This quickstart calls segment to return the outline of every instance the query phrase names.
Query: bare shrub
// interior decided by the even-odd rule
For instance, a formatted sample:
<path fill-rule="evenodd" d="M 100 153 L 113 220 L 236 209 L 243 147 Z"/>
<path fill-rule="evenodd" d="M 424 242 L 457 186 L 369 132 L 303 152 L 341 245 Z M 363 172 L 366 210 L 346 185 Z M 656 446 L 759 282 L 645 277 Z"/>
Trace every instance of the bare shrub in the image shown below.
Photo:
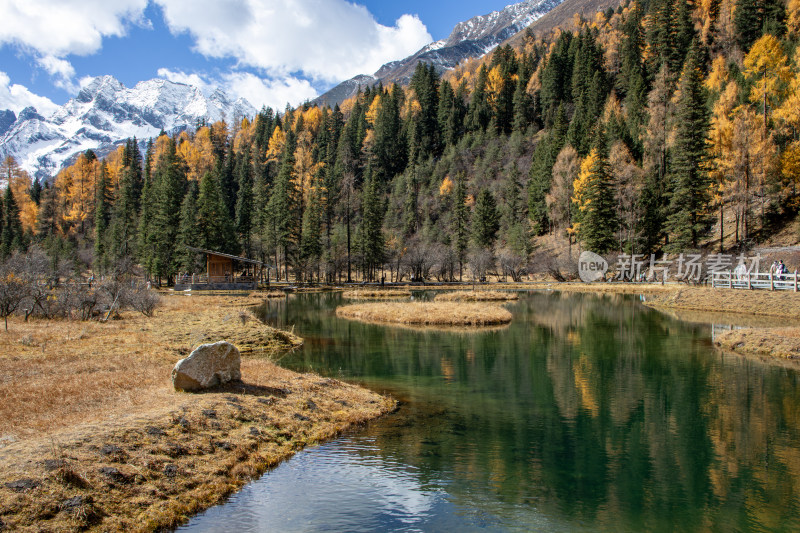
<path fill-rule="evenodd" d="M 544 273 L 550 276 L 555 280 L 561 282 L 576 279 L 578 274 L 578 264 L 577 257 L 573 255 L 558 254 L 550 251 L 540 253 L 535 255 L 531 263 L 531 272 Z"/>
<path fill-rule="evenodd" d="M 402 259 L 402 269 L 411 276 L 411 281 L 423 281 L 430 277 L 430 273 L 435 263 L 435 256 L 432 244 L 422 242 L 414 237 L 409 243 L 405 254 Z"/>
<path fill-rule="evenodd" d="M 514 282 L 521 282 L 522 276 L 526 273 L 528 265 L 527 257 L 524 256 L 507 248 L 503 248 L 497 253 L 498 264 L 502 271 L 504 276 L 510 276 Z"/>
<path fill-rule="evenodd" d="M 468 255 L 468 263 L 474 280 L 484 281 L 488 272 L 494 268 L 494 262 L 495 263 L 493 255 L 488 249 L 482 248 L 478 248 L 472 250 Z"/>
<path fill-rule="evenodd" d="M 155 291 L 146 287 L 145 285 L 140 284 L 128 291 L 126 304 L 135 310 L 147 317 L 152 317 L 157 309 L 162 303 L 161 296 Z"/>

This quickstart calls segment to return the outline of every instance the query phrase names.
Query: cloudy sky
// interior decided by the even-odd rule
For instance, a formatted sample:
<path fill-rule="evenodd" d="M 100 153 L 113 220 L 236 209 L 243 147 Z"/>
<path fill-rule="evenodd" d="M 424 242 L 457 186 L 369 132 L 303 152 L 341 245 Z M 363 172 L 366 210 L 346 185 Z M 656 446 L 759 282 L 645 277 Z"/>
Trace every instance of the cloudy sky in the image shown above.
<path fill-rule="evenodd" d="M 360 0 L 356 3 L 337 0 L 1 0 L 0 13 L 0 108 L 18 111 L 31 104 L 46 115 L 75 95 L 89 78 L 110 73 L 127 86 L 156 77 L 194 84 L 206 89 L 222 88 L 234 95 L 246 97 L 257 109 L 264 105 L 282 109 L 287 102 L 296 105 L 357 74 L 372 74 L 385 62 L 406 57 L 433 40 L 445 38 L 457 22 L 504 7 L 514 0 Z"/>

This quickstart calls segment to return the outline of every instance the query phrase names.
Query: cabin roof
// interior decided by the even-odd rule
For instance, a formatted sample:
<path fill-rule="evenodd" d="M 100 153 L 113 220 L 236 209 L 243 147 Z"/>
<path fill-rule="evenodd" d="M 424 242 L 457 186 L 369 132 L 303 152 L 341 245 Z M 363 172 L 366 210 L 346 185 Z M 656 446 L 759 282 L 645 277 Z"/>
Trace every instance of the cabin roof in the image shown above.
<path fill-rule="evenodd" d="M 224 253 L 216 251 L 198 248 L 186 245 L 186 248 L 190 250 L 195 252 L 202 253 L 219 256 L 242 262 L 264 266 L 269 268 L 273 268 L 266 263 L 256 260 Z"/>

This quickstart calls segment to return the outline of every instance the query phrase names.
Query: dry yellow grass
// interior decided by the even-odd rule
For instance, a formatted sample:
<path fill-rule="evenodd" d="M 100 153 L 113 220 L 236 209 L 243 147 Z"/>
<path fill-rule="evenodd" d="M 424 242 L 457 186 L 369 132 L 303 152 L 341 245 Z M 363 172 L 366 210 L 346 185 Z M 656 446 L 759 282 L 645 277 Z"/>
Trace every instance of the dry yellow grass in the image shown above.
<path fill-rule="evenodd" d="M 673 286 L 672 290 L 660 293 L 653 293 L 647 296 L 644 303 L 650 306 L 703 311 L 738 313 L 778 317 L 796 320 L 800 319 L 800 294 L 787 291 L 748 290 L 726 289 L 714 289 L 707 287 L 695 287 Z"/>
<path fill-rule="evenodd" d="M 337 308 L 336 313 L 339 317 L 369 322 L 388 323 L 423 326 L 493 326 L 510 323 L 512 316 L 509 311 L 497 305 L 476 303 L 424 302 L 374 302 L 370 303 L 348 305 Z"/>
<path fill-rule="evenodd" d="M 517 293 L 505 291 L 477 290 L 471 291 L 457 291 L 440 293 L 435 296 L 434 300 L 438 302 L 468 302 L 491 301 L 505 301 L 518 300 L 519 297 Z"/>
<path fill-rule="evenodd" d="M 800 327 L 788 327 L 786 328 L 749 328 L 734 330 L 722 333 L 716 339 L 715 344 L 725 350 L 742 354 L 760 356 L 782 360 L 792 360 L 800 364 Z"/>
<path fill-rule="evenodd" d="M 44 529 L 58 531 L 81 529 L 148 531 L 175 526 L 197 512 L 216 503 L 246 482 L 306 444 L 317 442 L 392 409 L 395 402 L 363 389 L 333 380 L 283 370 L 258 353 L 270 354 L 296 345 L 299 339 L 261 324 L 238 307 L 243 299 L 219 297 L 175 297 L 169 298 L 153 319 L 124 314 L 121 320 L 106 323 L 12 320 L 8 334 L 0 334 L 0 497 L 0 519 L 8 530 L 37 531 Z M 242 381 L 204 394 L 177 393 L 171 386 L 170 373 L 174 363 L 198 343 L 225 337 L 243 348 Z"/>
<path fill-rule="evenodd" d="M 403 289 L 387 289 L 383 290 L 377 289 L 375 290 L 356 290 L 346 291 L 342 293 L 342 298 L 353 299 L 379 299 L 402 298 L 411 296 L 411 291 Z"/>

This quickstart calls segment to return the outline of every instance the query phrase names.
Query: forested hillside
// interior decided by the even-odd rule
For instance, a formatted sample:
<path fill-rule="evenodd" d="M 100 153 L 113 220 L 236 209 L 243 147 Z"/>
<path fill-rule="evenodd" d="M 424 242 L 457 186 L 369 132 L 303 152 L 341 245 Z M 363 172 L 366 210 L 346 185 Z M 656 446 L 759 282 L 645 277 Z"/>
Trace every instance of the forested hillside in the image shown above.
<path fill-rule="evenodd" d="M 368 87 L 335 109 L 307 105 L 277 112 L 268 108 L 238 124 L 199 124 L 195 132 L 155 138 L 141 155 L 134 139 L 102 161 L 89 151 L 47 185 L 28 188 L 26 178 L 11 159 L 2 166 L 11 186 L 3 202 L 2 255 L 39 241 L 54 257 L 72 255 L 101 273 L 128 257 L 135 260 L 155 279 L 170 282 L 177 273 L 203 270 L 186 245 L 255 257 L 276 265 L 282 278 L 304 280 L 377 279 L 383 268 L 390 277 L 455 279 L 495 271 L 517 278 L 542 251 L 541 243 L 561 241 L 600 253 L 685 252 L 696 248 L 749 247 L 776 223 L 797 213 L 796 184 L 800 176 L 800 0 L 704 0 L 696 2 L 653 0 L 626 4 L 537 39 L 531 32 L 478 61 L 469 61 L 440 79 L 431 66 L 419 65 L 408 87 Z"/>

